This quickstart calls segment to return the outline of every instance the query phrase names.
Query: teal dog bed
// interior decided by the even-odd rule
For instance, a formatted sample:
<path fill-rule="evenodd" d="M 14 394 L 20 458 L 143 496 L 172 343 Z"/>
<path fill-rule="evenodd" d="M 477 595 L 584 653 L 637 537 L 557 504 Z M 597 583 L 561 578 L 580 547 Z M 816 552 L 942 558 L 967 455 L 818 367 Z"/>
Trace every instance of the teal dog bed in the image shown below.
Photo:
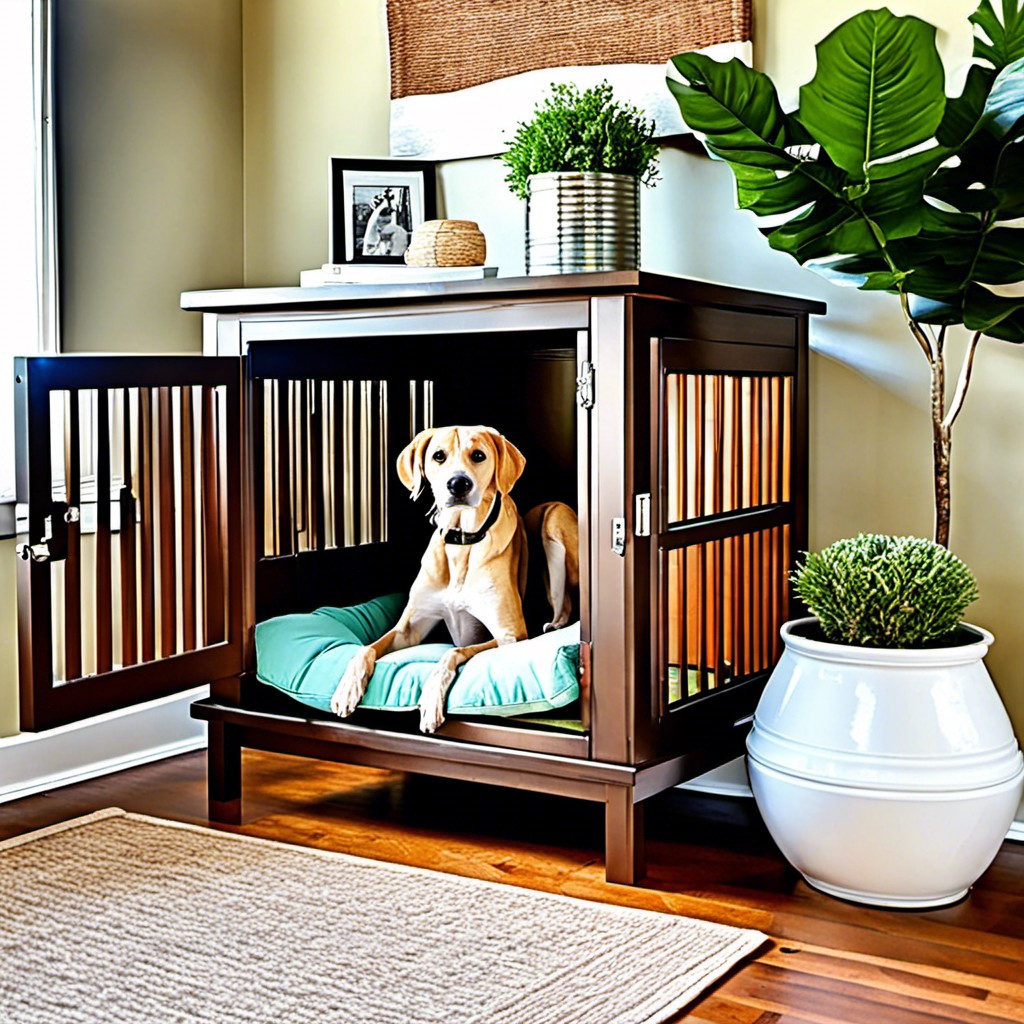
<path fill-rule="evenodd" d="M 320 711 L 330 712 L 331 697 L 349 662 L 358 648 L 374 641 L 395 625 L 407 600 L 403 594 L 392 594 L 347 608 L 321 608 L 311 613 L 286 615 L 268 620 L 256 626 L 257 677 L 263 682 Z M 447 713 L 453 715 L 523 715 L 553 710 L 570 704 L 578 698 L 580 628 L 578 623 L 531 639 L 480 653 L 461 668 L 448 694 Z M 443 653 L 451 648 L 452 644 L 424 644 L 387 654 L 378 661 L 360 707 L 372 710 L 411 710 L 418 706 L 422 686 Z"/>

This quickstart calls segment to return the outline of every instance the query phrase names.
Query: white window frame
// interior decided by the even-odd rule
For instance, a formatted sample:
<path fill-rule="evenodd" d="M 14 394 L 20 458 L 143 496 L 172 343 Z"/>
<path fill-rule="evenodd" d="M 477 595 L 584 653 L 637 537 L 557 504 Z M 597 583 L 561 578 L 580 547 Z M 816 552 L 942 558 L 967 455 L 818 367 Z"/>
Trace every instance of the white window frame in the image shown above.
<path fill-rule="evenodd" d="M 34 210 L 34 239 L 30 242 L 35 284 L 35 352 L 39 354 L 59 352 L 58 262 L 56 184 L 54 149 L 53 87 L 51 0 L 0 0 L 10 17 L 23 17 L 31 20 L 31 90 L 34 145 L 32 154 L 34 193 L 31 197 L 15 197 L 16 202 L 31 202 Z M 5 422 L 0 427 L 0 438 L 4 438 L 0 466 L 0 503 L 10 503 L 14 497 L 13 423 L 13 374 L 9 372 L 13 355 L 28 354 L 24 336 L 13 332 L 9 335 L 0 335 L 0 364 L 4 371 L 0 382 L 6 401 L 2 407 Z M 24 242 L 20 242 L 9 254 L 16 259 L 22 258 Z"/>

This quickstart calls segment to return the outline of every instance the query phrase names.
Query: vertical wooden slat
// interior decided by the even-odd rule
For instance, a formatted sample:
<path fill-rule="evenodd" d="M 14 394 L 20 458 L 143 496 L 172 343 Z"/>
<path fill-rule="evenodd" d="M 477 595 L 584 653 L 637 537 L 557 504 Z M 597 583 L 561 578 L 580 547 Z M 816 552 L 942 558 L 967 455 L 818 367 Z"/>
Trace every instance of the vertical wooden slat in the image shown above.
<path fill-rule="evenodd" d="M 340 548 L 348 543 L 346 536 L 346 510 L 350 501 L 346 471 L 345 438 L 346 406 L 346 386 L 344 382 L 331 381 L 330 386 L 332 397 L 332 415 L 330 425 L 332 441 L 334 532 L 336 546 Z"/>
<path fill-rule="evenodd" d="M 691 642 L 690 637 L 693 612 L 689 597 L 690 590 L 689 585 L 689 548 L 681 548 L 680 553 L 680 585 L 681 589 L 680 604 L 683 611 L 683 626 L 681 631 L 682 645 L 681 668 L 681 683 L 683 698 L 689 696 L 689 674 Z"/>
<path fill-rule="evenodd" d="M 151 388 L 139 388 L 139 431 L 138 456 L 140 483 L 140 593 L 141 619 L 141 660 L 145 663 L 155 658 L 155 586 L 154 553 L 153 432 L 152 393 Z"/>
<path fill-rule="evenodd" d="M 277 420 L 276 425 L 276 460 L 277 474 L 275 488 L 277 507 L 277 555 L 293 554 L 293 526 L 291 492 L 292 488 L 291 447 L 291 381 L 276 381 Z"/>
<path fill-rule="evenodd" d="M 79 679 L 82 673 L 81 572 L 81 523 L 73 520 L 66 524 L 67 536 L 67 552 L 64 571 L 64 602 L 65 680 Z M 80 513 L 81 505 L 79 393 L 75 389 L 65 393 L 65 437 L 64 442 L 66 504 Z"/>
<path fill-rule="evenodd" d="M 661 706 L 659 713 L 663 715 L 672 698 L 670 678 L 671 665 L 677 665 L 681 680 L 683 671 L 679 654 L 679 636 L 682 612 L 679 602 L 677 558 L 675 552 L 663 552 L 659 560 L 660 572 L 657 578 L 659 613 L 659 635 L 662 639 L 662 656 L 659 669 Z M 666 518 L 669 523 L 681 520 L 679 500 L 679 472 L 681 463 L 679 417 L 679 375 L 670 374 L 665 376 L 664 391 L 664 434 L 666 479 L 665 483 L 666 505 Z"/>
<path fill-rule="evenodd" d="M 137 539 L 136 520 L 136 497 L 138 482 L 138 473 L 133 459 L 132 432 L 136 425 L 132 415 L 130 389 L 124 387 L 122 395 L 122 466 L 123 482 L 119 497 L 121 628 L 121 659 L 124 666 L 134 665 L 137 660 L 137 571 L 136 548 Z"/>
<path fill-rule="evenodd" d="M 99 388 L 96 393 L 97 436 L 95 475 L 96 496 L 95 571 L 95 617 L 96 671 L 100 674 L 111 671 L 113 665 L 111 549 L 111 472 L 109 391 L 105 388 Z"/>
<path fill-rule="evenodd" d="M 323 413 L 321 435 L 322 452 L 321 467 L 321 491 L 323 503 L 323 525 L 324 547 L 328 549 L 338 546 L 334 529 L 335 513 L 335 505 L 337 497 L 334 468 L 334 453 L 333 449 L 334 435 L 333 421 L 334 417 L 334 393 L 333 382 L 325 380 L 320 383 L 320 397 Z"/>
<path fill-rule="evenodd" d="M 762 452 L 764 439 L 761 433 L 761 393 L 760 378 L 753 378 L 751 382 L 751 404 L 750 427 L 751 431 L 750 462 L 751 487 L 750 506 L 755 507 L 762 504 L 761 473 Z"/>
<path fill-rule="evenodd" d="M 741 549 L 738 539 L 734 537 L 729 540 L 731 554 L 730 562 L 732 568 L 730 644 L 733 678 L 742 678 L 742 570 Z M 733 469 L 731 480 L 730 507 L 735 510 L 740 507 L 741 476 L 742 470 L 740 461 L 741 427 L 741 412 L 740 407 L 741 381 L 733 376 L 731 380 L 732 450 Z"/>
<path fill-rule="evenodd" d="M 183 649 L 187 651 L 196 649 L 196 557 L 195 542 L 196 538 L 195 481 L 195 442 L 192 387 L 181 387 L 181 411 L 180 415 L 181 431 L 181 511 L 182 583 L 182 635 Z"/>
<path fill-rule="evenodd" d="M 776 378 L 768 377 L 762 379 L 763 395 L 763 425 L 765 440 L 765 447 L 763 464 L 764 480 L 764 504 L 771 504 L 776 500 L 774 487 L 775 481 L 775 444 L 776 438 L 773 402 L 774 392 L 773 385 Z"/>
<path fill-rule="evenodd" d="M 220 529 L 222 499 L 219 466 L 219 451 L 220 443 L 213 387 L 203 387 L 201 394 L 201 427 L 202 483 L 201 489 L 203 550 L 204 554 L 203 579 L 204 644 L 211 644 L 224 640 L 224 586 L 223 541 Z"/>
<path fill-rule="evenodd" d="M 791 500 L 792 444 L 792 378 L 786 376 L 783 380 L 783 419 L 782 444 L 783 456 L 782 463 L 781 500 L 787 502 Z"/>
<path fill-rule="evenodd" d="M 724 510 L 725 411 L 724 392 L 725 381 L 721 375 L 716 375 L 713 379 L 712 411 L 714 427 L 713 507 L 717 514 Z M 714 686 L 720 685 L 723 677 L 724 655 L 724 586 L 725 576 L 724 543 L 719 541 L 714 543 L 713 576 L 714 624 L 713 641 Z"/>
<path fill-rule="evenodd" d="M 309 437 L 309 409 L 308 380 L 297 380 L 293 382 L 294 391 L 293 402 L 294 417 L 292 427 L 292 434 L 294 441 L 293 458 L 295 529 L 295 552 L 309 550 L 311 543 L 311 536 L 309 510 Z"/>
<path fill-rule="evenodd" d="M 157 478 L 159 482 L 159 503 L 158 514 L 160 539 L 159 550 L 160 651 L 162 657 L 173 654 L 177 647 L 177 601 L 176 568 L 177 547 L 175 525 L 175 487 L 173 413 L 171 387 L 159 387 L 157 391 L 157 451 L 158 455 Z"/>
<path fill-rule="evenodd" d="M 276 529 L 277 525 L 276 464 L 276 444 L 275 440 L 276 418 L 276 381 L 269 379 L 253 382 L 254 399 L 259 411 L 259 417 L 254 419 L 256 436 L 255 465 L 263 467 L 262 489 L 256 488 L 260 498 L 258 512 L 263 528 L 263 556 L 274 556 L 277 552 Z"/>
<path fill-rule="evenodd" d="M 310 516 L 310 531 L 309 544 L 315 550 L 325 550 L 325 519 L 323 437 L 324 423 L 322 395 L 319 381 L 310 381 L 309 454 Z"/>
<path fill-rule="evenodd" d="M 240 404 L 235 410 L 233 420 L 228 420 L 233 401 L 222 386 L 213 389 L 213 402 L 216 444 L 219 499 L 218 503 L 219 519 L 217 535 L 221 570 L 224 579 L 219 607 L 224 623 L 221 639 L 229 640 L 236 635 L 241 620 L 242 588 L 241 576 L 236 567 L 240 564 L 242 545 L 240 536 L 231 532 L 232 512 L 229 502 L 233 493 L 237 493 L 242 468 L 236 461 L 229 465 L 229 450 L 238 450 L 237 436 L 242 427 Z M 241 522 L 235 511 L 233 521 Z M 231 632 L 232 623 L 235 627 L 235 634 Z M 233 559 L 231 553 L 234 548 L 235 554 Z M 237 482 L 232 485 L 233 477 Z"/>
<path fill-rule="evenodd" d="M 679 520 L 686 520 L 688 516 L 688 496 L 687 492 L 688 476 L 688 463 L 690 443 L 687 429 L 688 415 L 687 402 L 688 384 L 686 376 L 679 376 L 677 388 L 679 409 L 678 416 L 678 443 L 680 456 L 679 477 Z M 686 686 L 684 665 L 684 693 Z"/>

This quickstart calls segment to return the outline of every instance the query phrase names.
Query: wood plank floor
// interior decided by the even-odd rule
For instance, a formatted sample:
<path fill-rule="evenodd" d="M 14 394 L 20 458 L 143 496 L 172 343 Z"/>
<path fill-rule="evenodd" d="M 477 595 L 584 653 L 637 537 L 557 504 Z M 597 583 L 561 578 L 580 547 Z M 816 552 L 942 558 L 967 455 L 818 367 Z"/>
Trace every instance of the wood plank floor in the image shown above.
<path fill-rule="evenodd" d="M 603 881 L 601 810 L 595 804 L 247 751 L 244 770 L 244 825 L 232 831 L 591 899 L 670 912 L 759 929 L 773 937 L 757 957 L 738 968 L 676 1020 L 680 1024 L 992 1024 L 1024 1021 L 1024 845 L 1008 843 L 967 900 L 955 907 L 929 912 L 898 912 L 864 909 L 815 893 L 789 869 L 766 834 L 749 801 L 667 794 L 648 802 L 649 875 L 639 887 L 612 886 Z M 205 824 L 205 755 L 194 753 L 0 806 L 0 837 L 8 837 L 107 806 Z"/>

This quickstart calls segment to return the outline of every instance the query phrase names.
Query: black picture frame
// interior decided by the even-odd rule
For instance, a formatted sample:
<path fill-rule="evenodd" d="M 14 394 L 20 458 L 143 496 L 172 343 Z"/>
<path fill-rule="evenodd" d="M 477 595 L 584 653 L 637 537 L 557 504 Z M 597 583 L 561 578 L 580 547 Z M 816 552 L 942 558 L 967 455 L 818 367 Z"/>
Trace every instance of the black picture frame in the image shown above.
<path fill-rule="evenodd" d="M 436 170 L 434 162 L 398 159 L 353 158 L 332 156 L 329 160 L 330 182 L 330 262 L 336 264 L 348 263 L 404 265 L 404 253 L 411 235 L 420 224 L 436 217 Z"/>

